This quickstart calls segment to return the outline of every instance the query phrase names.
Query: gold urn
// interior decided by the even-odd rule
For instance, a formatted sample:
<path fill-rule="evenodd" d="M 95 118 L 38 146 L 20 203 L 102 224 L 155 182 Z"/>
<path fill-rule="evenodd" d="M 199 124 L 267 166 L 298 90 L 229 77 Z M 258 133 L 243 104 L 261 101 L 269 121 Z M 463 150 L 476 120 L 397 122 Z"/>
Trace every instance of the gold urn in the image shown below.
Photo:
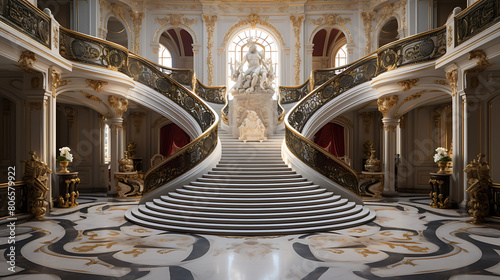
<path fill-rule="evenodd" d="M 370 157 L 366 162 L 364 166 L 367 171 L 371 172 L 375 172 L 380 171 L 380 160 L 375 158 L 375 149 L 372 148 L 370 151 Z"/>
<path fill-rule="evenodd" d="M 133 161 L 133 160 L 129 158 L 128 153 L 128 151 L 124 151 L 124 158 L 118 160 L 119 166 L 119 171 L 122 172 L 132 172 L 134 168 Z"/>

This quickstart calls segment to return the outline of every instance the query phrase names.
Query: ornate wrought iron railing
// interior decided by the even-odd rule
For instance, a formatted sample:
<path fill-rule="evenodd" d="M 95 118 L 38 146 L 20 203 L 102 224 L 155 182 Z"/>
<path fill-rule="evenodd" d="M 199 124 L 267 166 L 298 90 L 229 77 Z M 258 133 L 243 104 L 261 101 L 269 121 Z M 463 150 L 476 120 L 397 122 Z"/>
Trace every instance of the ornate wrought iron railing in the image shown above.
<path fill-rule="evenodd" d="M 65 59 L 102 67 L 121 72 L 129 76 L 135 81 L 143 84 L 153 89 L 173 101 L 194 118 L 199 125 L 203 133 L 183 148 L 172 155 L 164 161 L 150 170 L 145 175 L 144 194 L 158 188 L 188 171 L 204 160 L 214 151 L 217 144 L 217 116 L 209 106 L 198 96 L 181 84 L 181 82 L 190 84 L 193 78 L 192 71 L 169 69 L 165 74 L 165 68 L 137 55 L 131 53 L 125 48 L 116 44 L 69 30 L 60 28 L 60 53 Z"/>
<path fill-rule="evenodd" d="M 384 46 L 377 51 L 378 74 L 408 65 L 434 60 L 442 56 L 446 53 L 446 25 L 438 28 L 412 36 L 403 39 Z"/>
<path fill-rule="evenodd" d="M 311 89 L 310 88 L 310 79 L 307 79 L 302 85 L 296 86 L 279 86 L 279 93 L 281 100 L 281 104 L 287 104 L 297 102 L 309 93 Z"/>
<path fill-rule="evenodd" d="M 27 206 L 27 199 L 28 187 L 26 181 L 18 181 L 11 185 L 9 190 L 9 183 L 0 184 L 0 218 L 5 218 L 13 215 L 28 213 Z M 14 198 L 15 205 L 14 210 L 8 208 L 10 199 L 9 198 Z M 12 196 L 12 190 L 15 193 Z"/>
<path fill-rule="evenodd" d="M 346 66 L 344 71 L 337 73 L 332 69 L 325 71 L 331 78 L 312 91 L 292 108 L 285 121 L 285 135 L 287 147 L 294 155 L 316 171 L 359 196 L 357 173 L 341 160 L 330 154 L 310 140 L 301 135 L 304 126 L 321 107 L 330 102 L 343 93 L 352 88 L 368 81 L 380 74 L 407 65 L 435 60 L 446 53 L 446 41 L 445 26 L 433 30 L 403 39 L 383 47 L 376 52 Z"/>
<path fill-rule="evenodd" d="M 214 87 L 210 87 L 206 86 L 203 84 L 197 79 L 196 79 L 194 88 L 194 92 L 204 100 L 207 102 L 218 104 L 225 104 L 226 102 L 226 86 Z"/>
<path fill-rule="evenodd" d="M 316 69 L 312 71 L 310 79 L 310 90 L 312 90 L 316 87 L 326 82 L 336 75 L 342 72 L 346 69 L 355 64 L 358 61 L 355 61 L 348 64 L 339 67 L 324 69 Z"/>
<path fill-rule="evenodd" d="M 168 76 L 172 79 L 185 86 L 189 87 L 194 88 L 195 82 L 194 77 L 195 79 L 194 72 L 194 71 L 190 69 L 181 69 L 171 68 L 160 65 L 154 63 L 158 68 L 161 72 Z"/>
<path fill-rule="evenodd" d="M 44 46 L 50 49 L 51 45 L 51 18 L 46 14 L 30 3 L 26 1 L 14 0 L 0 0 L 0 20 L 10 26 L 18 30 L 22 33 L 30 37 Z"/>
<path fill-rule="evenodd" d="M 496 0 L 484 0 L 482 1 L 477 1 L 459 14 L 455 16 L 454 26 L 455 34 L 455 46 L 457 46 L 464 42 L 498 22 L 500 21 L 500 1 Z"/>

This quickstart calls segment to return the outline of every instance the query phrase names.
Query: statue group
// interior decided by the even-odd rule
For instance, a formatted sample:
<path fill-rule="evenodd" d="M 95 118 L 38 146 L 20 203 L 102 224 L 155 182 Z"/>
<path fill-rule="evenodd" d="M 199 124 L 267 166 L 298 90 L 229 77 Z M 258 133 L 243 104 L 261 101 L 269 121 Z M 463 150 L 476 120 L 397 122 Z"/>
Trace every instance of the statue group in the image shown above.
<path fill-rule="evenodd" d="M 236 84 L 231 88 L 229 92 L 233 97 L 230 101 L 229 124 L 233 135 L 244 141 L 260 141 L 265 140 L 267 136 L 273 133 L 276 124 L 277 116 L 276 117 L 277 100 L 273 99 L 275 93 L 274 82 L 275 76 L 271 59 L 265 59 L 264 52 L 257 49 L 257 45 L 254 39 L 250 38 L 248 41 L 248 51 L 243 57 L 241 62 L 235 61 L 235 63 L 230 62 L 231 74 L 231 78 Z M 247 65 L 246 69 L 243 68 Z"/>
<path fill-rule="evenodd" d="M 273 94 L 274 92 L 273 82 L 275 78 L 271 59 L 266 60 L 262 51 L 257 51 L 257 46 L 251 38 L 248 43 L 249 50 L 244 56 L 241 62 L 236 61 L 234 65 L 230 62 L 232 80 L 236 83 L 230 91 L 234 95 L 246 93 L 268 93 Z M 245 63 L 249 63 L 247 68 L 244 72 L 242 70 Z"/>

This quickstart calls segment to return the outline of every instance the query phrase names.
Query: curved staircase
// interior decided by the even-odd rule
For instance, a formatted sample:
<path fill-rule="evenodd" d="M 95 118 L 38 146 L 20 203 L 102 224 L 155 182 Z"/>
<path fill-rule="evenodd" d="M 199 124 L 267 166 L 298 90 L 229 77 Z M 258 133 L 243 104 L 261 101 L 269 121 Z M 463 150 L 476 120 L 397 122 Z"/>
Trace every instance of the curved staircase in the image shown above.
<path fill-rule="evenodd" d="M 366 207 L 351 202 L 309 181 L 288 167 L 281 158 L 281 146 L 285 135 L 275 135 L 262 143 L 254 142 L 243 143 L 227 133 L 221 132 L 219 136 L 222 144 L 222 156 L 218 165 L 202 177 L 172 192 L 130 210 L 126 214 L 127 219 L 137 224 L 158 229 L 173 231 L 231 235 L 269 235 L 327 231 L 355 226 L 368 222 L 375 217 L 374 212 Z"/>

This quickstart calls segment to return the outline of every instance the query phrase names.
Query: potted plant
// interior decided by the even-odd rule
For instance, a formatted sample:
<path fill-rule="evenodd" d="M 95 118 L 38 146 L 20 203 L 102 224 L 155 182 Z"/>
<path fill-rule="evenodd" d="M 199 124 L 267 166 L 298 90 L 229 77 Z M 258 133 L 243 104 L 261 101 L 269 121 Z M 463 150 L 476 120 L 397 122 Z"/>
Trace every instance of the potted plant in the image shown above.
<path fill-rule="evenodd" d="M 434 161 L 439 165 L 437 166 L 441 169 L 436 173 L 443 174 L 447 173 L 445 169 L 448 163 L 448 162 L 452 161 L 452 159 L 448 154 L 448 150 L 442 147 L 438 147 L 436 150 L 436 154 L 434 156 Z"/>
<path fill-rule="evenodd" d="M 57 160 L 62 168 L 60 172 L 61 173 L 69 173 L 69 171 L 67 169 L 69 162 L 72 162 L 73 160 L 73 156 L 70 152 L 71 149 L 68 147 L 63 147 L 59 149 L 60 153 L 60 154 L 57 158 Z"/>

